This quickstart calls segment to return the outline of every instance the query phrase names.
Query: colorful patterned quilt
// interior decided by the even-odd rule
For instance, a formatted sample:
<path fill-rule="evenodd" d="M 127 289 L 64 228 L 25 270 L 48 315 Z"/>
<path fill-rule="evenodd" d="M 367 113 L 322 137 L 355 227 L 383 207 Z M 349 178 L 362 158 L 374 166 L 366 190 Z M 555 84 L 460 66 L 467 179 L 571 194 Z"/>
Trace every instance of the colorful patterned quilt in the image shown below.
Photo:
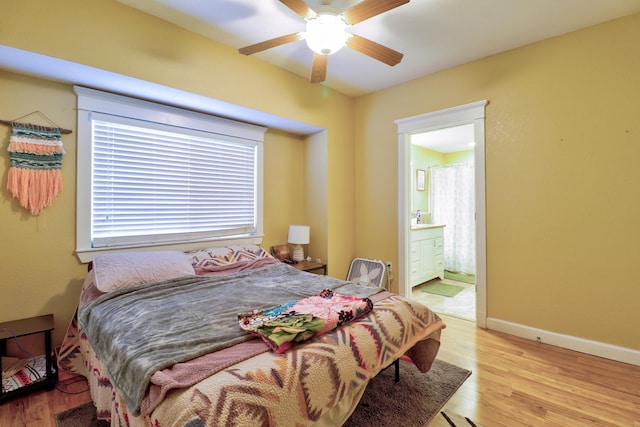
<path fill-rule="evenodd" d="M 276 425 L 280 426 L 327 425 L 345 421 L 357 403 L 357 398 L 351 407 L 343 408 L 339 403 L 360 395 L 370 379 L 400 356 L 406 353 L 424 373 L 429 370 L 439 347 L 440 330 L 445 326 L 436 315 L 423 305 L 387 292 L 381 292 L 371 296 L 374 310 L 355 321 L 307 341 L 282 354 L 275 354 L 256 339 L 240 344 L 241 354 L 228 358 L 234 347 L 220 353 L 220 360 L 214 362 L 217 372 L 203 375 L 198 364 L 182 363 L 179 376 L 171 376 L 171 368 L 156 372 L 142 405 L 144 416 L 134 416 L 121 396 L 115 392 L 106 366 L 96 354 L 86 337 L 75 321 L 71 324 L 62 347 L 59 364 L 61 369 L 82 374 L 88 378 L 92 397 L 98 411 L 99 418 L 111 420 L 112 426 L 170 426 Z M 320 282 L 309 287 L 327 284 L 327 277 L 300 272 L 287 266 L 295 281 Z M 84 284 L 85 293 L 92 293 L 91 273 Z"/>
<path fill-rule="evenodd" d="M 357 319 L 371 311 L 373 304 L 369 298 L 340 295 L 329 289 L 325 289 L 317 295 L 277 306 L 261 309 L 255 309 L 250 312 L 238 314 L 240 327 L 249 333 L 259 337 L 277 353 L 282 353 L 292 348 L 294 344 L 303 342 L 315 336 L 319 336 L 338 327 Z"/>

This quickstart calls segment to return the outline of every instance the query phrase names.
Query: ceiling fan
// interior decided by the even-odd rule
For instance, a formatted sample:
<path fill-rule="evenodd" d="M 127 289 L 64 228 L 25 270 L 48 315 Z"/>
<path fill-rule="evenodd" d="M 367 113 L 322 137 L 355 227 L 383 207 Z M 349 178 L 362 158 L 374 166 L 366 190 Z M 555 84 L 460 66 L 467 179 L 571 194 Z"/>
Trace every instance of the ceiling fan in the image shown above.
<path fill-rule="evenodd" d="M 330 6 L 319 6 L 316 11 L 310 7 L 302 0 L 278 0 L 306 21 L 306 31 L 282 36 L 244 47 L 239 49 L 240 54 L 249 55 L 299 40 L 305 40 L 313 53 L 313 58 L 310 83 L 322 83 L 325 79 L 326 75 L 328 55 L 335 53 L 344 46 L 348 47 L 391 66 L 397 65 L 403 59 L 403 54 L 360 36 L 346 32 L 346 28 L 405 4 L 411 0 L 364 0 L 343 12 Z"/>

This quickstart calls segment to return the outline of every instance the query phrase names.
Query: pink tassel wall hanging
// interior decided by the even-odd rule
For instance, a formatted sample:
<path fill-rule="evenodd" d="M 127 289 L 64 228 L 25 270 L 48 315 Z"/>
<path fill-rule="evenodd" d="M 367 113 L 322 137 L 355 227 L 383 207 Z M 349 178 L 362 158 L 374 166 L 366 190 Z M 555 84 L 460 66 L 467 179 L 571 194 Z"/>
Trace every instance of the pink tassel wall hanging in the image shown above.
<path fill-rule="evenodd" d="M 10 166 L 7 187 L 13 196 L 25 208 L 33 215 L 37 215 L 44 209 L 50 206 L 63 189 L 62 170 L 62 158 L 65 153 L 62 142 L 60 129 L 21 123 L 12 123 L 12 131 L 8 150 L 10 154 Z"/>

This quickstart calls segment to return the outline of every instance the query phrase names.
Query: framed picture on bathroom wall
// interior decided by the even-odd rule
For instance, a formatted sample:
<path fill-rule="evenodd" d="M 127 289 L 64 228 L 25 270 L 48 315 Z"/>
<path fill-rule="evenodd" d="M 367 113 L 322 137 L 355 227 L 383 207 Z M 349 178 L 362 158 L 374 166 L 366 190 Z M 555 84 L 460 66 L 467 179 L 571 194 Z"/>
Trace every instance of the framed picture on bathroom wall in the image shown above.
<path fill-rule="evenodd" d="M 425 191 L 425 188 L 426 174 L 425 170 L 419 169 L 416 170 L 417 173 L 416 176 L 416 186 L 418 191 Z"/>

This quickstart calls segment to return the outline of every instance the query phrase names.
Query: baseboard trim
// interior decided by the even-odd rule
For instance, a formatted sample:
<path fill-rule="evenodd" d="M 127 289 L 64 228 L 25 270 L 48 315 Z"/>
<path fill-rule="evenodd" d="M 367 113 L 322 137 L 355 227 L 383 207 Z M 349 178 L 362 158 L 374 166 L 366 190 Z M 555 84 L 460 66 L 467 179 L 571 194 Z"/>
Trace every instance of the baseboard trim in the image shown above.
<path fill-rule="evenodd" d="M 487 318 L 486 324 L 488 329 L 513 335 L 523 338 L 541 342 L 559 347 L 630 364 L 640 366 L 640 351 L 636 350 L 609 344 L 557 333 L 535 328 L 502 320 L 493 318 Z"/>

